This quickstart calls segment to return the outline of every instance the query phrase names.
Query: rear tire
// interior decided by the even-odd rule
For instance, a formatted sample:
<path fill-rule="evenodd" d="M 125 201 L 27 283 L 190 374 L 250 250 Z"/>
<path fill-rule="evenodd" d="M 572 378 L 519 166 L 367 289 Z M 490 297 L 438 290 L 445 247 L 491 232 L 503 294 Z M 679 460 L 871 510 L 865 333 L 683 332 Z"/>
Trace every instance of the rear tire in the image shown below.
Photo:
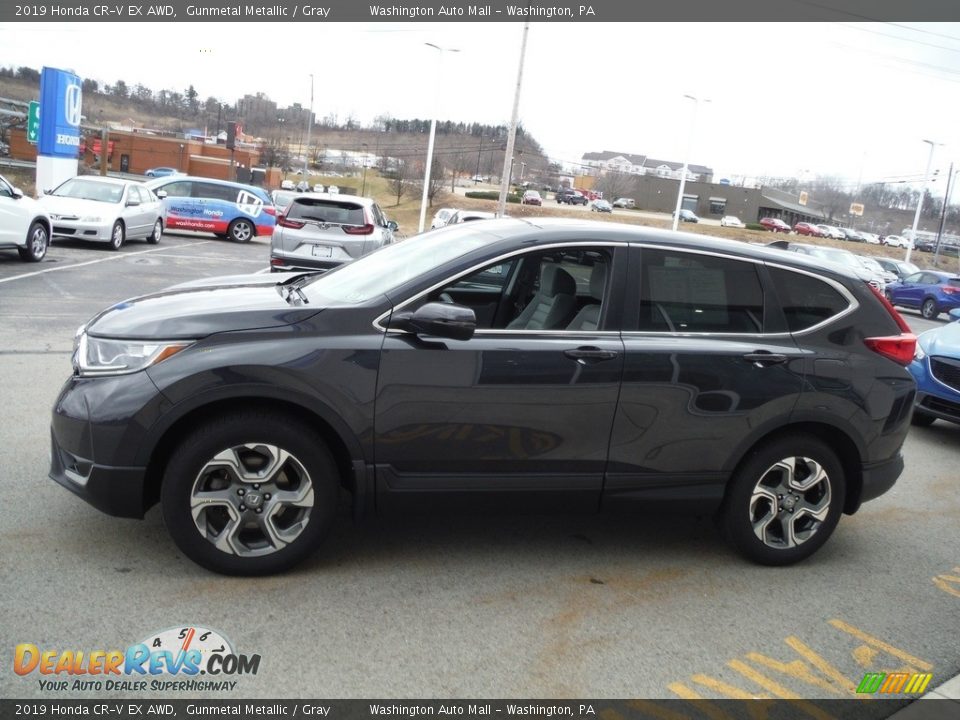
<path fill-rule="evenodd" d="M 720 513 L 720 525 L 727 539 L 744 557 L 763 565 L 784 566 L 806 559 L 825 543 L 835 528 L 841 515 L 845 496 L 845 479 L 842 466 L 834 451 L 819 439 L 804 434 L 772 440 L 757 448 L 743 460 L 731 479 Z"/>
<path fill-rule="evenodd" d="M 18 248 L 19 255 L 22 260 L 30 262 L 39 262 L 45 257 L 49 244 L 49 234 L 43 223 L 36 221 L 30 227 L 27 234 L 26 245 L 24 248 Z"/>
<path fill-rule="evenodd" d="M 932 298 L 926 298 L 921 305 L 921 315 L 926 319 L 931 320 L 936 319 L 940 312 L 937 306 L 936 300 Z"/>
<path fill-rule="evenodd" d="M 178 548 L 194 562 L 214 572 L 231 575 L 265 575 L 286 571 L 312 553 L 329 531 L 336 512 L 340 483 L 337 465 L 320 437 L 288 416 L 278 413 L 243 411 L 224 416 L 198 427 L 176 447 L 166 468 L 161 489 L 163 519 Z"/>

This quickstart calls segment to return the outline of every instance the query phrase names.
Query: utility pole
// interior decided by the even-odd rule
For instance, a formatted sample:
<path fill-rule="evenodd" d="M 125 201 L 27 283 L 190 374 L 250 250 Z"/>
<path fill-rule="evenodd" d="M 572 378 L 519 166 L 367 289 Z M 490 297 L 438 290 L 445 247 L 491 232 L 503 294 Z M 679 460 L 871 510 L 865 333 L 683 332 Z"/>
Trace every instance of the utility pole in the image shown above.
<path fill-rule="evenodd" d="M 516 86 L 511 123 L 505 153 L 503 170 L 496 216 L 501 217 L 505 215 L 506 200 L 509 188 L 510 176 L 512 172 L 512 165 L 516 133 L 518 121 L 519 104 L 526 47 L 530 23 L 526 21 L 524 24 Z"/>
<path fill-rule="evenodd" d="M 953 184 L 954 175 L 953 171 L 954 163 L 951 161 L 948 172 L 945 191 L 945 195 L 942 207 L 941 213 L 935 246 L 934 259 L 934 268 L 939 261 L 939 254 L 941 245 L 941 241 L 945 220 L 945 216 Z"/>
<path fill-rule="evenodd" d="M 481 162 L 482 147 L 483 137 L 482 130 L 481 130 L 477 164 L 476 173 L 474 179 L 475 185 L 479 183 L 480 172 Z"/>
<path fill-rule="evenodd" d="M 310 107 L 309 108 L 308 115 L 306 143 L 307 147 L 304 157 L 304 171 L 303 176 L 305 181 L 308 175 L 308 166 L 310 150 L 310 140 L 312 125 L 312 121 L 314 97 L 314 76 L 311 72 L 310 76 L 311 80 Z"/>

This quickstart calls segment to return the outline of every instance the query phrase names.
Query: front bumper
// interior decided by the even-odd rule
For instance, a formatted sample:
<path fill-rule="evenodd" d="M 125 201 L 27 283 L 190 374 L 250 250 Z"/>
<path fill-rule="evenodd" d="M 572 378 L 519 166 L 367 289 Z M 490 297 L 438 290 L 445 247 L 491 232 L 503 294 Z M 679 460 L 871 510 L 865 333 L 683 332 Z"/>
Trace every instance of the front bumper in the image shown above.
<path fill-rule="evenodd" d="M 95 464 L 63 449 L 52 430 L 51 435 L 51 464 L 49 477 L 99 510 L 113 516 L 142 519 L 147 508 L 145 501 L 145 482 L 146 468 L 130 467 L 113 467 Z"/>
<path fill-rule="evenodd" d="M 55 237 L 72 238 L 105 242 L 111 239 L 113 223 L 110 219 L 98 223 L 82 222 L 76 219 L 59 218 L 55 215 L 51 215 L 52 227 L 51 235 Z"/>
<path fill-rule="evenodd" d="M 151 448 L 150 429 L 157 423 L 164 405 L 168 404 L 145 371 L 128 375 L 94 378 L 70 377 L 64 385 L 54 406 L 51 421 L 51 461 L 49 477 L 103 512 L 122 517 L 141 518 L 156 498 L 148 491 L 147 452 Z"/>
<path fill-rule="evenodd" d="M 917 393 L 915 403 L 915 411 L 954 423 L 960 423 L 960 391 L 940 381 L 932 374 L 930 365 L 931 357 L 936 360 L 938 356 L 928 356 L 921 360 L 914 360 L 908 368 L 917 382 Z"/>

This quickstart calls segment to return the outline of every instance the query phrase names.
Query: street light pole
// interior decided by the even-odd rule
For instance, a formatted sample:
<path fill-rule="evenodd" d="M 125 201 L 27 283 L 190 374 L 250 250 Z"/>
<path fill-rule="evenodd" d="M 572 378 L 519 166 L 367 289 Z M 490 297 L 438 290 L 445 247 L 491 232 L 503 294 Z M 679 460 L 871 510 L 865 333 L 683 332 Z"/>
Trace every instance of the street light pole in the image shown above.
<path fill-rule="evenodd" d="M 442 60 L 444 52 L 459 52 L 458 49 L 441 47 L 432 43 L 424 43 L 438 51 L 437 74 L 434 108 L 431 121 L 423 186 L 418 232 L 423 232 L 424 229 L 434 148 L 436 122 L 439 106 L 439 97 L 440 93 Z"/>
<path fill-rule="evenodd" d="M 308 173 L 308 165 L 310 150 L 310 142 L 312 125 L 312 121 L 314 97 L 314 74 L 310 74 L 311 83 L 310 104 L 307 121 L 307 131 L 306 142 L 307 148 L 304 157 L 304 180 L 306 180 Z"/>
<path fill-rule="evenodd" d="M 362 143 L 362 147 L 364 148 L 363 170 L 363 174 L 361 196 L 365 196 L 366 176 L 368 162 L 367 153 L 368 143 Z"/>
<path fill-rule="evenodd" d="M 905 261 L 910 262 L 913 247 L 916 243 L 918 223 L 925 195 L 935 147 L 943 144 L 928 140 L 923 140 L 922 142 L 929 144 L 930 148 L 922 186 L 912 226 L 910 242 L 907 247 Z"/>
<path fill-rule="evenodd" d="M 693 100 L 694 104 L 694 108 L 691 121 L 690 132 L 681 175 L 676 206 L 673 218 L 672 229 L 677 230 L 680 217 L 680 213 L 688 170 L 688 165 L 689 157 L 693 143 L 697 112 L 700 99 L 691 95 L 684 95 L 684 98 Z M 707 98 L 704 102 L 711 102 Z"/>

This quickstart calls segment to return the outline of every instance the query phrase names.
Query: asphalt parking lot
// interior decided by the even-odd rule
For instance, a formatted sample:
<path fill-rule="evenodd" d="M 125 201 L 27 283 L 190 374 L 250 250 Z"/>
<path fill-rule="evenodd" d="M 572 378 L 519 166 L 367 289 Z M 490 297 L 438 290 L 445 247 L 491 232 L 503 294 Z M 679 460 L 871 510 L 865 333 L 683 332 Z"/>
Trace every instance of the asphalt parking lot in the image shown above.
<path fill-rule="evenodd" d="M 843 520 L 829 543 L 813 559 L 793 568 L 771 569 L 746 564 L 724 545 L 709 518 L 626 516 L 601 517 L 399 518 L 354 525 L 343 512 L 329 540 L 311 560 L 280 578 L 238 579 L 213 576 L 179 555 L 155 507 L 143 521 L 113 519 L 95 510 L 48 479 L 49 411 L 69 368 L 75 328 L 109 303 L 198 277 L 266 270 L 270 244 L 263 239 L 242 246 L 205 236 L 164 235 L 159 247 L 131 242 L 117 254 L 87 244 L 56 242 L 40 265 L 21 263 L 15 253 L 0 253 L 0 367 L 3 420 L 0 424 L 0 584 L 0 646 L 10 651 L 20 642 L 61 650 L 119 650 L 169 627 L 196 626 L 219 630 L 243 653 L 262 656 L 258 674 L 237 677 L 236 697 L 767 697 L 848 698 L 865 673 L 904 670 L 933 674 L 932 686 L 960 672 L 956 631 L 960 624 L 960 558 L 959 427 L 940 422 L 912 430 L 905 445 L 906 471 L 892 491 Z M 0 697 L 51 697 L 34 676 L 18 678 L 8 667 L 0 675 Z M 150 696 L 147 692 L 99 691 L 90 697 Z M 917 332 L 937 325 L 905 312 Z"/>

